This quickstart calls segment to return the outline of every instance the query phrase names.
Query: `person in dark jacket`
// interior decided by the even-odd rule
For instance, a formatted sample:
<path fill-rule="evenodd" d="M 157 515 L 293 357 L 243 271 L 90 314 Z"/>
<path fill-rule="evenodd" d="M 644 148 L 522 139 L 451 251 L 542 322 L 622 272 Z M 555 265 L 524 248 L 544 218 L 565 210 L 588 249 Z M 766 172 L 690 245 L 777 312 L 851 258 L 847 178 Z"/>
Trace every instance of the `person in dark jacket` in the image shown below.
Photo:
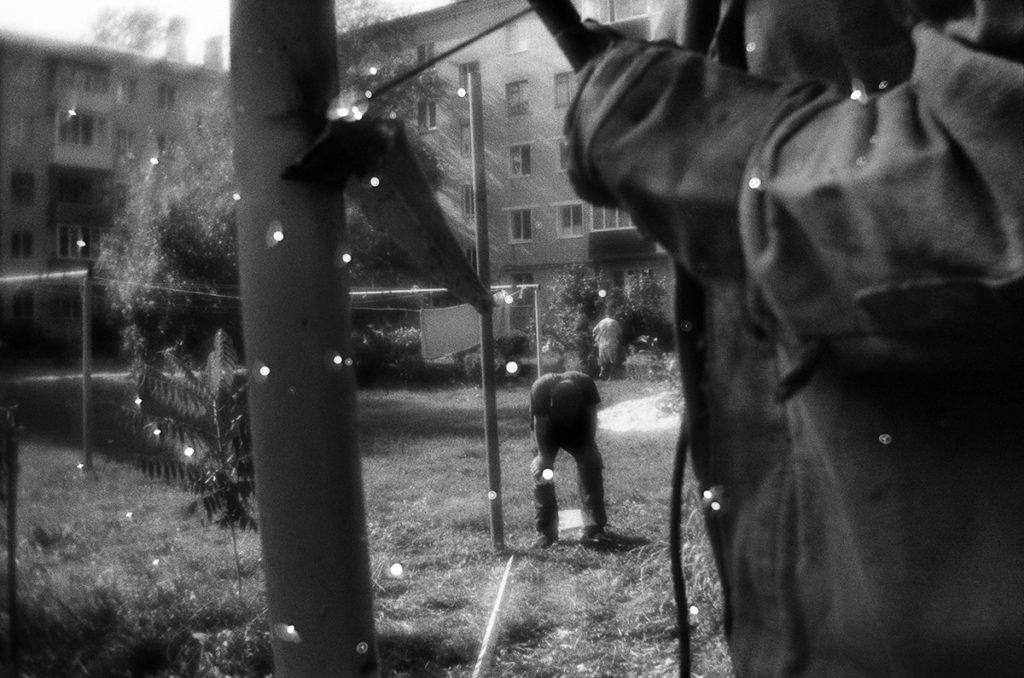
<path fill-rule="evenodd" d="M 568 371 L 563 373 L 542 375 L 531 385 L 530 410 L 537 451 L 531 464 L 534 486 L 537 537 L 534 548 L 546 548 L 558 541 L 558 510 L 554 480 L 554 461 L 559 450 L 564 448 L 576 461 L 579 493 L 583 505 L 585 542 L 603 543 L 610 540 L 604 532 L 607 521 L 603 485 L 603 461 L 596 444 L 597 410 L 600 398 L 594 379 L 580 372 Z"/>
<path fill-rule="evenodd" d="M 1024 8 L 1007 0 L 818 0 L 692 0 L 666 12 L 659 43 L 618 39 L 585 66 L 566 123 L 572 181 L 578 193 L 596 205 L 625 207 L 639 228 L 667 249 L 676 264 L 676 306 L 689 453 L 706 502 L 708 532 L 717 557 L 725 599 L 725 630 L 738 677 L 1021 676 L 1024 658 L 1024 288 Z"/>

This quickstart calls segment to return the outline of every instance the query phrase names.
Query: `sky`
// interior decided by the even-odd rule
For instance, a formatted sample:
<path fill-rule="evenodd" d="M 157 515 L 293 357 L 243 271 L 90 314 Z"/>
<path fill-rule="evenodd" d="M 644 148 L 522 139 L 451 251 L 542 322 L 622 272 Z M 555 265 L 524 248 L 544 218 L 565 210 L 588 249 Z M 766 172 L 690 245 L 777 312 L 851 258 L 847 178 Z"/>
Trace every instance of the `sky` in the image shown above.
<path fill-rule="evenodd" d="M 155 10 L 162 16 L 182 16 L 188 20 L 188 60 L 194 62 L 202 61 L 204 42 L 210 37 L 220 35 L 227 36 L 229 29 L 229 12 L 230 0 L 0 0 L 0 28 L 28 34 L 68 40 L 90 41 L 93 19 L 105 8 L 129 11 L 138 7 Z M 382 3 L 418 10 L 445 4 L 446 0 L 381 0 Z"/>

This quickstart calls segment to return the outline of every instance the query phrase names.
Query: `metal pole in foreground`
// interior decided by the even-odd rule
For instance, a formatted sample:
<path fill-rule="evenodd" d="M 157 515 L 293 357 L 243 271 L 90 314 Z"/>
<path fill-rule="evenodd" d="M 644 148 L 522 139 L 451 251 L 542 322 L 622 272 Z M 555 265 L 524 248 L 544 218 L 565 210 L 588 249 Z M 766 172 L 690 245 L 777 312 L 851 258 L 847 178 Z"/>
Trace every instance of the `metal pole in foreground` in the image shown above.
<path fill-rule="evenodd" d="M 497 433 L 497 416 L 493 348 L 493 312 L 481 313 L 481 362 L 482 384 L 485 408 L 485 436 L 487 451 L 491 539 L 495 548 L 502 551 L 505 547 L 501 488 L 501 469 Z M 470 69 L 469 78 L 470 113 L 470 132 L 472 147 L 472 157 L 478 275 L 485 288 L 490 289 L 489 235 L 488 228 L 486 185 L 486 171 L 483 136 L 482 94 L 479 67 Z"/>
<path fill-rule="evenodd" d="M 537 369 L 536 376 L 538 378 L 543 374 L 542 353 L 541 313 L 540 309 L 541 299 L 540 285 L 538 284 L 534 289 L 535 325 L 535 348 Z"/>
<path fill-rule="evenodd" d="M 337 90 L 337 56 L 333 0 L 311 0 L 296 7 L 280 0 L 233 0 L 231 23 L 231 69 L 235 126 L 234 163 L 239 184 L 238 243 L 246 362 L 250 373 L 249 409 L 275 673 L 280 678 L 319 676 L 359 677 L 379 675 L 374 625 L 361 466 L 357 442 L 355 377 L 352 358 L 344 237 L 344 197 L 338 188 L 282 180 L 280 174 L 310 146 L 326 123 L 326 113 Z"/>
<path fill-rule="evenodd" d="M 21 674 L 20 667 L 20 626 L 17 596 L 17 551 L 18 533 L 17 526 L 18 448 L 18 434 L 14 408 L 0 409 L 0 430 L 3 458 L 7 468 L 6 489 L 7 502 L 8 560 L 8 600 L 9 622 L 9 664 L 12 678 L 19 678 Z"/>
<path fill-rule="evenodd" d="M 84 471 L 93 472 L 93 458 L 90 439 L 91 381 L 93 363 L 92 348 L 92 277 L 91 268 L 85 272 L 82 282 L 81 296 L 82 328 L 82 439 Z"/>

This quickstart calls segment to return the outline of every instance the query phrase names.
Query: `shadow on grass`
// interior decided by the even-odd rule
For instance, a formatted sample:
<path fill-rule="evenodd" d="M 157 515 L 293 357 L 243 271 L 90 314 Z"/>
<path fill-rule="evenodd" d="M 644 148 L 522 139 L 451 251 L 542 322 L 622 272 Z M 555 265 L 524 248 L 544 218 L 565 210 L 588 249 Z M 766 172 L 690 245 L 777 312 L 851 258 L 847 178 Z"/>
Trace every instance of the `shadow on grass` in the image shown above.
<path fill-rule="evenodd" d="M 385 630 L 378 635 L 378 649 L 382 665 L 387 667 L 389 672 L 409 673 L 420 678 L 430 678 L 448 676 L 452 667 L 472 664 L 476 660 L 477 641 L 473 639 L 454 637 L 435 631 L 410 632 Z"/>

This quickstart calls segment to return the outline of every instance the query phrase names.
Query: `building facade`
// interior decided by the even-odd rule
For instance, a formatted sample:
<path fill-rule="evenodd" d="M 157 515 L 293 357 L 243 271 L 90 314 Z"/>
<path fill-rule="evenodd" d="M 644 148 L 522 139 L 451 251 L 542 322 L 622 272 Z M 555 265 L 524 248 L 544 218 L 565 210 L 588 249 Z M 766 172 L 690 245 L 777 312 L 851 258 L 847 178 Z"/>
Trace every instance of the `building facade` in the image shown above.
<path fill-rule="evenodd" d="M 479 69 L 483 104 L 483 145 L 485 149 L 487 205 L 492 283 L 548 283 L 570 263 L 592 264 L 606 285 L 628 286 L 633 277 L 647 270 L 668 277 L 672 268 L 667 253 L 640 235 L 626 212 L 596 208 L 578 199 L 568 181 L 566 145 L 562 132 L 565 115 L 575 92 L 576 80 L 567 61 L 537 16 L 529 13 L 438 63 L 430 72 L 440 82 L 439 95 L 418 101 L 415 119 L 405 121 L 409 134 L 418 134 L 438 156 L 443 173 L 441 202 L 457 231 L 473 236 L 475 223 L 470 134 L 470 98 L 465 95 L 470 69 Z M 419 62 L 442 53 L 520 11 L 526 5 L 497 0 L 465 0 L 388 22 L 386 28 L 400 35 Z M 648 38 L 658 17 L 659 0 L 588 0 L 577 5 L 584 17 L 593 17 L 630 36 Z"/>
<path fill-rule="evenodd" d="M 94 45 L 66 43 L 0 31 L 0 278 L 79 270 L 92 264 L 124 198 L 124 178 L 135 163 L 158 162 L 188 119 L 190 106 L 224 83 L 223 57 L 215 40 L 208 44 L 206 65 L 184 64 L 184 33 L 173 21 L 166 59 L 156 59 Z M 27 331 L 58 339 L 76 339 L 80 334 L 82 308 L 78 291 L 72 287 L 27 281 L 0 285 L 0 327 L 7 336 Z"/>

